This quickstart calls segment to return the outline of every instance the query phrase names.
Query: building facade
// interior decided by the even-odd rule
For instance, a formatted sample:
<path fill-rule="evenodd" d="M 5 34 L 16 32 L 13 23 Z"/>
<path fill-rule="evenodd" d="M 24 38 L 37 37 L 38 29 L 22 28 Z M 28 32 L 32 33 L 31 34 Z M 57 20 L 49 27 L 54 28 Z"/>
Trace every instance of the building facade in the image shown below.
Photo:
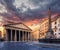
<path fill-rule="evenodd" d="M 54 34 L 56 38 L 60 38 L 60 16 L 59 16 L 55 17 L 55 18 L 52 23 L 52 28 L 54 32 Z"/>
<path fill-rule="evenodd" d="M 52 19 L 52 24 L 51 22 L 52 29 L 54 32 L 55 38 L 60 38 L 60 16 L 59 15 L 53 18 Z M 45 38 L 46 34 L 46 33 L 48 30 L 49 23 L 48 18 L 44 18 L 44 20 L 43 18 L 40 24 L 40 38 Z"/>
<path fill-rule="evenodd" d="M 15 24 L 10 24 L 4 25 L 1 27 L 5 29 L 1 30 L 2 34 L 2 38 L 3 38 L 7 41 L 31 41 L 32 39 L 32 30 L 24 24 L 22 23 L 13 23 Z"/>
<path fill-rule="evenodd" d="M 49 26 L 48 22 L 48 18 L 46 18 L 42 19 L 42 21 L 40 23 L 40 36 L 39 34 L 40 38 L 45 38 L 46 33 L 48 29 L 48 24 Z"/>

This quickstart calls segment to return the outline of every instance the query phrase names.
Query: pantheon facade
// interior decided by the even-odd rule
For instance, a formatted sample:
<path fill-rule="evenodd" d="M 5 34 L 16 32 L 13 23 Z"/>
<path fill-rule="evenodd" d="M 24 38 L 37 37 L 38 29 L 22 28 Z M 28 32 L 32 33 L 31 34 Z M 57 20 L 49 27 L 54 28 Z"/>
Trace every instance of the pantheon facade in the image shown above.
<path fill-rule="evenodd" d="M 32 31 L 29 27 L 22 23 L 13 23 L 15 24 L 10 24 L 4 25 L 5 31 L 5 35 L 4 36 L 6 41 L 31 41 L 32 39 Z"/>

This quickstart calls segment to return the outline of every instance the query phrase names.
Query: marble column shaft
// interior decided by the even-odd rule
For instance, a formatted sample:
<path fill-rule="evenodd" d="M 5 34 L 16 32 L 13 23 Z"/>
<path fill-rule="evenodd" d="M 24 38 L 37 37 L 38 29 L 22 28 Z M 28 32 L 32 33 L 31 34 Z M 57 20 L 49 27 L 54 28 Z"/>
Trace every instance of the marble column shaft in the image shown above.
<path fill-rule="evenodd" d="M 15 41 L 17 41 L 17 37 L 16 30 L 15 31 Z"/>
<path fill-rule="evenodd" d="M 11 31 L 11 42 L 12 40 L 12 29 Z"/>

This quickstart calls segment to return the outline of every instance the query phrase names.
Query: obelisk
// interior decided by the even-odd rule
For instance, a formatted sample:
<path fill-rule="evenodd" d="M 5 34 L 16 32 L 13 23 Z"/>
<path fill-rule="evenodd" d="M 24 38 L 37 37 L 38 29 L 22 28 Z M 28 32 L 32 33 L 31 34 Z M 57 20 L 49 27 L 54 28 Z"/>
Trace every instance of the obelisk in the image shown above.
<path fill-rule="evenodd" d="M 49 39 L 53 39 L 54 37 L 54 33 L 51 26 L 51 11 L 49 7 L 48 14 L 48 23 L 49 21 L 48 31 L 46 33 L 46 37 L 44 38 Z"/>

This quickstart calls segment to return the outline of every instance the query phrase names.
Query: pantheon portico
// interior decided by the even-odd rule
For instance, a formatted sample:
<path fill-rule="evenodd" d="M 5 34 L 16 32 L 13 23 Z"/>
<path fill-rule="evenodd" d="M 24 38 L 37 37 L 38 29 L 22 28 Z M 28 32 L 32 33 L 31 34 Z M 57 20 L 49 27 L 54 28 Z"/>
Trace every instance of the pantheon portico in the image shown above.
<path fill-rule="evenodd" d="M 10 24 L 4 25 L 5 29 L 5 36 L 6 34 L 5 38 L 6 36 L 6 41 L 31 41 L 32 39 L 32 33 L 31 35 L 32 31 L 32 30 L 24 24 L 22 23 L 13 23 L 15 24 Z"/>

